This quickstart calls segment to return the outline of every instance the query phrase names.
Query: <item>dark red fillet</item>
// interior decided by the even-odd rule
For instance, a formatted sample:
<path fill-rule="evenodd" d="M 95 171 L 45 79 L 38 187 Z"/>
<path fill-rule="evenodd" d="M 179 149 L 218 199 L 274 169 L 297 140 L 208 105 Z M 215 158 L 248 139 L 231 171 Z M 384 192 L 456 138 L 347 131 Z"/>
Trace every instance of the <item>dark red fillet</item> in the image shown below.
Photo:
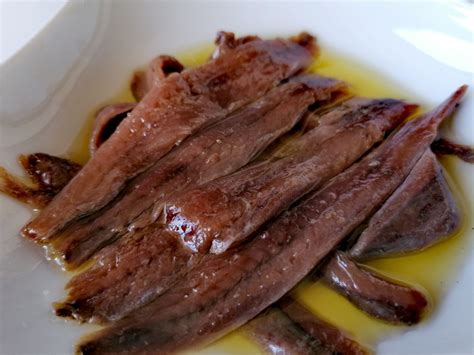
<path fill-rule="evenodd" d="M 184 70 L 184 66 L 174 57 L 166 55 L 160 55 L 152 60 L 145 72 L 141 71 L 136 72 L 133 77 L 130 88 L 135 99 L 139 101 L 150 91 L 152 87 L 168 76 L 173 73 L 179 73 Z"/>
<path fill-rule="evenodd" d="M 331 354 L 363 355 L 369 353 L 366 349 L 356 342 L 348 337 L 343 331 L 320 319 L 310 311 L 295 301 L 290 296 L 286 296 L 277 303 L 277 307 L 281 309 L 286 315 L 292 321 L 302 329 L 318 344 Z"/>
<path fill-rule="evenodd" d="M 153 225 L 125 236 L 117 243 L 103 249 L 90 268 L 74 277 L 67 285 L 68 297 L 66 301 L 55 304 L 55 311 L 58 316 L 77 319 L 82 322 L 105 323 L 119 319 L 153 299 L 168 289 L 175 281 L 181 277 L 200 260 L 200 255 L 191 253 L 182 247 L 175 235 L 157 226 Z"/>
<path fill-rule="evenodd" d="M 286 149 L 286 156 L 276 161 L 263 162 L 226 177 L 221 178 L 187 191 L 166 203 L 165 210 L 167 224 L 170 229 L 179 233 L 185 245 L 192 251 L 222 253 L 234 244 L 240 242 L 257 230 L 262 224 L 288 207 L 296 200 L 348 167 L 374 144 L 383 139 L 385 133 L 393 129 L 414 111 L 415 107 L 396 100 L 388 99 L 362 100 L 354 99 L 322 117 L 320 125 L 305 134 Z"/>
<path fill-rule="evenodd" d="M 121 103 L 109 105 L 103 108 L 97 113 L 95 119 L 89 146 L 90 155 L 92 156 L 96 151 L 115 131 L 123 120 L 127 118 L 128 114 L 136 105 L 136 103 Z"/>
<path fill-rule="evenodd" d="M 325 265 L 322 271 L 323 280 L 333 288 L 348 298 L 352 303 L 365 312 L 377 318 L 390 322 L 410 325 L 418 323 L 421 319 L 428 303 L 426 297 L 419 291 L 411 287 L 392 282 L 378 275 L 373 272 L 360 267 L 341 252 L 337 252 L 333 258 Z"/>
<path fill-rule="evenodd" d="M 52 248 L 60 256 L 67 267 L 72 268 L 81 264 L 101 248 L 130 230 L 141 228 L 154 223 L 160 215 L 163 201 L 171 196 L 187 188 L 202 184 L 216 178 L 233 172 L 249 162 L 277 138 L 292 128 L 306 111 L 309 105 L 320 105 L 331 101 L 334 95 L 340 94 L 346 85 L 339 81 L 314 75 L 309 75 L 297 82 L 286 83 L 272 90 L 259 100 L 231 115 L 221 122 L 199 132 L 158 162 L 147 171 L 129 183 L 127 188 L 111 203 L 106 208 L 67 227 L 52 240 Z"/>
<path fill-rule="evenodd" d="M 331 355 L 332 353 L 320 345 L 300 327 L 285 315 L 282 311 L 275 307 L 272 307 L 249 322 L 243 328 L 244 333 L 258 344 L 264 354 L 273 355 L 313 355 L 318 354 Z"/>
<path fill-rule="evenodd" d="M 188 69 L 179 74 L 173 73 L 153 87 L 112 135 L 82 169 L 45 209 L 22 230 L 24 236 L 44 243 L 59 230 L 72 221 L 98 210 L 106 205 L 118 195 L 128 181 L 150 167 L 173 148 L 198 130 L 222 119 L 229 113 L 259 98 L 282 81 L 305 68 L 311 63 L 311 54 L 304 47 L 287 40 L 278 39 L 274 40 L 257 40 L 245 43 L 214 60 L 194 69 Z"/>
<path fill-rule="evenodd" d="M 26 183 L 20 179 L 12 175 L 4 169 L 0 167 L 0 191 L 14 198 L 31 206 L 31 207 L 40 209 L 45 207 L 53 198 L 77 173 L 81 169 L 80 165 L 69 160 L 42 153 L 34 153 L 36 154 L 22 155 L 19 159 L 20 163 L 31 180 L 31 184 Z"/>
<path fill-rule="evenodd" d="M 452 235 L 458 228 L 460 224 L 460 212 L 449 189 L 441 167 L 433 153 L 429 149 L 416 165 L 405 181 L 384 204 L 370 220 L 368 225 L 349 252 L 350 256 L 358 260 L 362 260 L 399 255 L 424 249 Z"/>
<path fill-rule="evenodd" d="M 284 213 L 253 239 L 233 250 L 220 255 L 206 255 L 198 266 L 189 272 L 170 289 L 152 302 L 125 318 L 94 334 L 79 345 L 78 350 L 85 354 L 140 352 L 175 352 L 193 345 L 209 342 L 244 324 L 283 296 L 303 278 L 355 228 L 372 214 L 402 182 L 435 138 L 439 124 L 452 113 L 466 91 L 465 85 L 434 111 L 408 123 L 365 158 L 333 179 L 323 188 L 309 197 L 299 205 Z"/>
<path fill-rule="evenodd" d="M 433 142 L 431 148 L 435 154 L 444 155 L 455 155 L 461 159 L 469 163 L 474 163 L 474 148 L 468 146 L 455 143 L 447 139 L 443 138 L 439 138 Z"/>

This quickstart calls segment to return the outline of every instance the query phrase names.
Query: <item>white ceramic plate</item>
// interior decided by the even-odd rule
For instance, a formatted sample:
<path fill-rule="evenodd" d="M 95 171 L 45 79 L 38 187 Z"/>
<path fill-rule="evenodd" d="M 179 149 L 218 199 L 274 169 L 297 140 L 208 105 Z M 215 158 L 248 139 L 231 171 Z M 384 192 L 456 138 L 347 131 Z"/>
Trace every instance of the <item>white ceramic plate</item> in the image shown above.
<path fill-rule="evenodd" d="M 121 1 L 74 1 L 65 6 L 53 21 L 25 47 L 1 66 L 0 87 L 0 164 L 19 174 L 15 160 L 18 154 L 40 151 L 61 155 L 65 153 L 91 110 L 121 92 L 128 83 L 131 72 L 159 53 L 173 53 L 213 39 L 216 30 L 225 29 L 242 34 L 285 35 L 307 30 L 317 35 L 323 47 L 329 46 L 378 70 L 431 106 L 439 102 L 462 83 L 470 84 L 471 88 L 454 122 L 448 126 L 450 134 L 463 143 L 474 145 L 473 28 L 473 8 L 468 3 L 400 2 L 213 2 Z M 0 195 L 1 210 L 0 217 L 0 354 L 56 354 L 71 353 L 77 338 L 92 328 L 63 322 L 52 315 L 51 303 L 62 298 L 67 276 L 44 261 L 42 251 L 18 237 L 18 230 L 31 216 L 29 210 Z M 473 286 L 474 264 L 471 243 L 449 291 L 431 318 L 403 335 L 388 339 L 378 346 L 380 354 L 471 354 L 473 350 Z M 474 168 L 458 162 L 455 169 L 466 201 L 472 207 L 474 199 Z M 472 218 L 468 227 L 472 234 Z"/>

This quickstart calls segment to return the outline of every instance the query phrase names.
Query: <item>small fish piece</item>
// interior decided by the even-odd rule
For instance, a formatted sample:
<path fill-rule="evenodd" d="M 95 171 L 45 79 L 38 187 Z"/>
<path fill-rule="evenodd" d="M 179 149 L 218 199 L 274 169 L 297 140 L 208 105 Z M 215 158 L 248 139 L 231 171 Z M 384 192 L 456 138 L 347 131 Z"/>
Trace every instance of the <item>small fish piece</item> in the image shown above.
<path fill-rule="evenodd" d="M 101 248 L 131 230 L 144 227 L 155 222 L 161 214 L 162 204 L 166 198 L 183 190 L 233 172 L 245 165 L 254 158 L 273 141 L 293 127 L 305 113 L 310 105 L 321 105 L 332 100 L 333 95 L 337 95 L 345 90 L 345 84 L 336 80 L 315 75 L 307 75 L 303 81 L 286 83 L 274 89 L 257 101 L 213 126 L 199 132 L 158 162 L 146 172 L 130 182 L 122 194 L 104 209 L 72 224 L 56 235 L 50 244 L 60 263 L 71 269 L 80 265 Z"/>
<path fill-rule="evenodd" d="M 76 175 L 82 166 L 67 159 L 57 157 L 43 153 L 37 153 L 28 155 L 21 155 L 18 160 L 31 180 L 29 183 L 7 172 L 4 168 L 0 167 L 0 191 L 34 208 L 40 209 L 45 207 L 60 190 L 69 182 L 72 177 Z"/>
<path fill-rule="evenodd" d="M 219 31 L 216 36 L 215 42 L 216 48 L 212 54 L 210 59 L 215 59 L 236 48 L 236 47 L 245 43 L 261 39 L 257 36 L 252 35 L 235 38 L 235 34 L 231 32 Z M 315 42 L 314 36 L 312 41 Z"/>
<path fill-rule="evenodd" d="M 355 244 L 348 253 L 354 259 L 360 261 L 377 258 L 394 256 L 423 250 L 451 236 L 460 226 L 460 212 L 450 191 L 441 167 L 432 151 L 428 150 L 417 164 L 406 180 L 383 205 L 370 220 L 368 226 L 363 231 Z"/>
<path fill-rule="evenodd" d="M 405 179 L 413 167 L 436 137 L 439 124 L 452 113 L 466 91 L 468 86 L 462 86 L 435 110 L 407 123 L 370 154 L 335 178 L 300 204 L 278 217 L 253 239 L 224 254 L 218 255 L 206 254 L 200 264 L 181 279 L 170 289 L 152 302 L 112 325 L 91 335 L 79 345 L 78 350 L 84 354 L 177 352 L 190 346 L 210 342 L 247 322 L 288 292 L 319 263 L 355 228 L 373 213 Z"/>
<path fill-rule="evenodd" d="M 391 99 L 365 99 L 355 98 L 338 108 L 321 117 L 321 122 L 337 122 L 336 126 L 328 124 L 309 131 L 284 150 L 284 157 L 278 160 L 260 163 L 238 172 L 186 191 L 185 193 L 169 200 L 165 206 L 166 223 L 171 230 L 179 233 L 183 242 L 190 250 L 205 253 L 209 251 L 216 254 L 224 252 L 234 244 L 240 242 L 257 230 L 262 224 L 288 207 L 296 200 L 348 167 L 374 144 L 383 139 L 386 132 L 393 129 L 413 112 L 416 106 Z"/>
<path fill-rule="evenodd" d="M 294 300 L 290 296 L 286 295 L 277 303 L 277 307 L 293 322 L 306 332 L 310 336 L 322 347 L 331 354 L 336 354 L 359 355 L 369 354 L 369 351 L 352 339 L 343 331 L 321 319 L 315 315 L 309 310 Z"/>
<path fill-rule="evenodd" d="M 472 147 L 455 143 L 448 139 L 444 138 L 438 138 L 432 144 L 431 148 L 435 154 L 440 155 L 454 155 L 458 157 L 468 163 L 474 164 L 474 148 Z"/>
<path fill-rule="evenodd" d="M 153 86 L 173 73 L 179 73 L 183 71 L 184 67 L 175 57 L 167 55 L 160 55 L 152 60 L 145 72 L 141 71 L 135 72 L 131 82 L 130 87 L 132 94 L 137 101 L 142 100 L 145 95 L 150 91 Z"/>
<path fill-rule="evenodd" d="M 42 190 L 52 195 L 58 193 L 80 170 L 82 166 L 70 160 L 43 153 L 33 153 L 35 154 L 21 155 L 19 158 L 20 163 L 33 182 L 35 184 Z"/>
<path fill-rule="evenodd" d="M 310 336 L 276 307 L 272 307 L 249 322 L 242 327 L 245 335 L 258 344 L 264 354 L 273 355 L 329 355 L 334 354 L 320 345 Z"/>
<path fill-rule="evenodd" d="M 303 47 L 289 40 L 277 39 L 275 40 L 256 40 L 240 45 L 230 52 L 199 67 L 172 74 L 154 86 L 132 111 L 128 117 L 65 188 L 29 223 L 22 230 L 23 236 L 38 242 L 46 242 L 58 231 L 71 222 L 94 212 L 105 206 L 122 191 L 128 181 L 146 170 L 182 141 L 204 127 L 221 120 L 231 112 L 259 98 L 282 81 L 309 66 L 312 58 L 310 52 Z"/>
<path fill-rule="evenodd" d="M 459 228 L 460 218 L 459 211 L 445 181 L 441 167 L 431 150 L 427 150 L 404 181 L 382 207 L 362 229 L 362 235 L 348 253 L 359 260 L 387 257 L 422 250 L 452 235 Z M 424 295 L 415 289 L 392 282 L 366 269 L 361 268 L 345 254 L 339 252 L 323 269 L 321 273 L 325 281 L 363 311 L 377 318 L 394 323 L 416 324 L 420 321 L 427 302 Z"/>
<path fill-rule="evenodd" d="M 321 272 L 324 282 L 337 291 L 345 296 L 357 307 L 370 315 L 382 320 L 398 324 L 412 325 L 418 323 L 421 319 L 426 309 L 428 302 L 424 294 L 413 287 L 402 285 L 388 280 L 372 271 L 361 267 L 349 258 L 345 253 L 338 251 L 323 268 Z"/>
<path fill-rule="evenodd" d="M 98 148 L 113 134 L 123 120 L 127 118 L 128 115 L 136 105 L 136 103 L 120 103 L 106 106 L 97 112 L 94 122 L 89 147 L 89 151 L 91 156 L 95 153 Z"/>

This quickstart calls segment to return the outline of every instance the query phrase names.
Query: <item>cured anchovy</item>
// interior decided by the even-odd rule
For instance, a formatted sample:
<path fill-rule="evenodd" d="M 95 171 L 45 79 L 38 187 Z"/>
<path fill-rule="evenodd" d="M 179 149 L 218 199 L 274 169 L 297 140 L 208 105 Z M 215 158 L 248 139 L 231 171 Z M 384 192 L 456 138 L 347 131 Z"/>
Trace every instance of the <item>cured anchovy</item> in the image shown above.
<path fill-rule="evenodd" d="M 290 296 L 286 296 L 277 303 L 277 305 L 287 317 L 302 329 L 327 351 L 331 354 L 361 355 L 370 353 L 369 351 L 355 341 L 351 339 L 341 330 L 319 318 L 306 308 L 295 301 Z"/>
<path fill-rule="evenodd" d="M 272 307 L 245 325 L 242 329 L 248 337 L 258 344 L 265 354 L 272 355 L 330 355 L 333 353 L 320 345 L 302 329 L 290 319 L 280 310 L 276 307 Z"/>
<path fill-rule="evenodd" d="M 253 239 L 231 251 L 220 255 L 207 254 L 201 263 L 175 284 L 170 290 L 124 319 L 94 334 L 79 345 L 79 349 L 83 354 L 118 353 L 149 353 L 177 351 L 195 344 L 200 344 L 211 341 L 242 325 L 279 299 L 300 281 L 307 274 L 358 225 L 371 215 L 402 182 L 435 138 L 439 124 L 452 113 L 468 87 L 462 86 L 437 109 L 415 120 L 410 121 L 369 155 L 333 179 L 323 188 L 312 195 L 299 205 L 284 213 Z"/>
<path fill-rule="evenodd" d="M 236 39 L 234 33 L 230 32 L 222 31 L 218 32 L 215 40 L 216 48 L 212 54 L 210 58 L 215 59 L 224 54 L 243 44 L 260 39 L 258 36 L 253 35 L 249 35 L 237 38 Z M 313 56 L 318 54 L 319 48 L 316 43 L 316 38 L 310 34 L 306 32 L 302 32 L 295 36 L 290 37 L 290 40 L 300 45 L 308 50 Z"/>
<path fill-rule="evenodd" d="M 173 73 L 179 73 L 184 70 L 184 66 L 174 57 L 166 55 L 160 55 L 151 61 L 146 71 L 139 71 L 134 74 L 130 87 L 132 94 L 137 101 L 142 100 L 145 95 L 150 91 L 153 86 Z"/>
<path fill-rule="evenodd" d="M 442 170 L 433 153 L 429 149 L 417 163 L 406 179 L 373 217 L 363 231 L 362 235 L 348 253 L 354 258 L 361 260 L 393 256 L 424 249 L 449 236 L 459 228 L 460 214 L 443 175 Z M 406 286 L 401 286 L 359 267 L 344 254 L 340 253 L 323 268 L 322 274 L 327 283 L 366 313 L 389 322 L 412 324 L 419 322 L 427 303 L 423 294 Z"/>
<path fill-rule="evenodd" d="M 340 172 L 353 163 L 374 144 L 383 139 L 385 133 L 394 128 L 414 111 L 415 106 L 391 99 L 362 100 L 358 98 L 349 100 L 349 103 L 323 116 L 320 121 L 338 121 L 338 126 L 328 125 L 309 131 L 285 150 L 285 157 L 276 161 L 264 162 L 190 190 L 166 203 L 165 208 L 166 221 L 170 229 L 179 233 L 185 245 L 194 251 L 217 253 L 222 253 L 234 244 L 241 241 L 254 232 L 266 221 L 290 206 L 295 201 Z"/>
<path fill-rule="evenodd" d="M 303 46 L 287 40 L 277 39 L 275 40 L 256 40 L 240 45 L 230 52 L 197 68 L 186 70 L 179 74 L 174 73 L 152 88 L 119 127 L 72 180 L 53 200 L 46 208 L 23 229 L 23 235 L 39 242 L 45 242 L 56 232 L 72 221 L 89 214 L 105 206 L 122 190 L 127 181 L 141 173 L 152 165 L 183 140 L 201 128 L 222 119 L 230 112 L 239 108 L 260 97 L 283 80 L 307 67 L 311 62 L 311 54 Z"/>
<path fill-rule="evenodd" d="M 156 225 L 152 225 L 124 237 L 117 243 L 103 249 L 90 268 L 74 277 L 67 283 L 68 297 L 66 301 L 54 304 L 56 315 L 62 317 L 73 318 L 82 322 L 101 323 L 107 323 L 122 318 L 132 311 L 147 303 L 168 289 L 172 284 L 200 261 L 201 255 L 192 253 L 184 248 L 174 234 Z"/>
<path fill-rule="evenodd" d="M 312 80 L 305 83 L 288 83 L 266 96 L 265 105 L 263 101 L 237 115 L 226 120 L 203 133 L 203 137 L 195 136 L 175 152 L 167 156 L 179 166 L 185 165 L 186 169 L 179 169 L 177 174 L 164 173 L 150 175 L 147 183 L 142 181 L 131 189 L 129 202 L 109 215 L 122 218 L 124 214 L 136 207 L 137 203 L 153 202 L 156 210 L 157 201 L 152 199 L 150 183 L 163 195 L 165 190 L 173 193 L 185 187 L 188 182 L 198 183 L 226 172 L 226 165 L 236 168 L 246 162 L 274 139 L 292 126 L 305 111 L 307 106 L 317 97 L 322 100 L 331 98 L 331 92 L 338 87 L 344 87 L 342 83 L 325 78 L 311 76 Z M 123 317 L 129 312 L 165 291 L 168 287 L 199 260 L 198 256 L 180 247 L 175 236 L 161 229 L 159 225 L 141 223 L 140 229 L 127 234 L 118 242 L 108 247 L 98 255 L 92 267 L 72 279 L 68 285 L 69 291 L 68 299 L 56 307 L 57 313 L 66 317 L 73 317 L 82 321 L 105 322 Z M 70 248 L 71 257 L 78 254 L 84 244 L 90 251 L 91 239 L 85 239 L 82 243 Z M 103 238 L 112 229 L 110 225 L 97 234 L 97 238 Z M 201 141 L 210 143 L 213 148 L 208 155 L 204 146 L 197 143 Z M 139 217 L 149 221 L 154 219 L 146 212 Z M 64 237 L 69 238 L 78 231 L 77 226 Z M 165 157 L 156 168 L 163 172 Z M 97 227 L 97 220 L 84 225 Z M 192 176 L 195 181 L 186 177 L 181 178 L 181 173 Z M 158 177 L 162 175 L 167 179 L 171 176 L 169 181 Z M 307 87 L 312 82 L 312 89 Z M 288 95 L 278 95 L 284 92 Z"/>
<path fill-rule="evenodd" d="M 89 146 L 90 155 L 92 156 L 96 151 L 115 131 L 123 120 L 127 117 L 129 112 L 131 112 L 136 105 L 136 103 L 121 103 L 109 105 L 103 108 L 98 112 L 95 118 L 90 141 Z"/>
<path fill-rule="evenodd" d="M 447 139 L 443 138 L 439 138 L 433 142 L 431 148 L 435 154 L 444 155 L 454 155 L 465 161 L 469 163 L 474 164 L 474 148 L 468 146 L 455 143 Z"/>
<path fill-rule="evenodd" d="M 236 38 L 235 37 L 234 33 L 230 32 L 223 31 L 219 31 L 216 36 L 215 42 L 216 48 L 210 58 L 215 59 L 223 55 L 241 45 L 245 43 L 261 39 L 257 36 L 252 35 Z M 312 41 L 314 44 L 315 40 L 313 36 Z"/>
<path fill-rule="evenodd" d="M 427 300 L 423 293 L 411 287 L 392 282 L 366 269 L 360 267 L 342 252 L 337 252 L 335 256 L 325 265 L 322 271 L 323 279 L 327 284 L 346 297 L 359 308 L 365 312 L 377 318 L 390 322 L 411 325 L 419 322 L 428 304 Z"/>
<path fill-rule="evenodd" d="M 34 208 L 44 208 L 52 199 L 78 172 L 82 168 L 80 165 L 69 160 L 42 153 L 37 153 L 33 154 L 20 156 L 19 161 L 25 171 L 31 180 L 30 184 L 27 183 L 9 173 L 4 169 L 0 167 L 0 191 L 16 199 L 29 205 Z"/>
<path fill-rule="evenodd" d="M 263 348 L 265 353 L 270 354 L 339 354 L 356 355 L 368 354 L 369 351 L 346 335 L 345 332 L 324 321 L 303 306 L 299 304 L 287 295 L 282 298 L 277 304 L 271 307 L 248 323 L 242 328 L 246 334 Z"/>
<path fill-rule="evenodd" d="M 368 226 L 362 233 L 353 247 L 349 250 L 349 255 L 357 260 L 364 260 L 399 255 L 424 249 L 450 236 L 460 227 L 460 212 L 445 180 L 442 169 L 433 153 L 429 149 L 414 168 L 406 180 L 385 203 L 370 220 Z"/>
<path fill-rule="evenodd" d="M 47 192 L 53 196 L 59 192 L 80 170 L 82 166 L 68 159 L 58 157 L 43 153 L 34 153 L 36 154 L 22 155 L 18 158 L 21 165 L 33 182 L 41 190 Z"/>
<path fill-rule="evenodd" d="M 73 268 L 84 262 L 99 249 L 127 231 L 154 223 L 160 214 L 163 199 L 188 187 L 201 184 L 234 171 L 245 165 L 274 140 L 292 128 L 306 111 L 309 105 L 331 102 L 333 96 L 344 90 L 346 84 L 333 79 L 312 75 L 307 75 L 304 80 L 287 83 L 275 88 L 262 98 L 251 105 L 230 116 L 223 121 L 195 135 L 162 159 L 146 172 L 132 181 L 122 194 L 105 209 L 67 227 L 52 240 L 50 250 L 54 252 L 67 267 Z"/>

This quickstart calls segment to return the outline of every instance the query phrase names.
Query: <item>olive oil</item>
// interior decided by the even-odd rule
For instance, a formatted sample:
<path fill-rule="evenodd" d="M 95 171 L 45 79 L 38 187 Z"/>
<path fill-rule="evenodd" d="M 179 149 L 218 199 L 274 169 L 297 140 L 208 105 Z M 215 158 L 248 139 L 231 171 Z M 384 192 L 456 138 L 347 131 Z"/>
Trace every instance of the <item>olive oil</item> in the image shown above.
<path fill-rule="evenodd" d="M 134 102 L 135 100 L 128 86 L 126 89 L 121 91 L 118 95 L 114 96 L 107 100 L 104 100 L 100 107 L 94 108 L 85 119 L 84 124 L 78 135 L 68 150 L 67 153 L 68 158 L 80 164 L 84 164 L 90 159 L 89 148 L 89 143 L 96 113 L 103 107 L 108 105 L 117 103 Z"/>
<path fill-rule="evenodd" d="M 69 159 L 81 164 L 85 164 L 90 159 L 89 148 L 89 140 L 92 131 L 95 115 L 100 108 L 111 104 L 135 101 L 129 86 L 127 82 L 127 86 L 116 95 L 104 101 L 101 106 L 93 109 L 86 118 L 83 126 L 78 135 L 68 150 L 67 155 Z M 176 58 L 187 68 L 196 66 L 201 64 L 208 60 L 214 47 L 212 44 L 207 44 L 192 48 L 187 51 L 177 55 Z M 130 82 L 131 80 L 133 74 L 130 74 Z M 136 68 L 139 69 L 146 69 L 144 68 Z"/>
<path fill-rule="evenodd" d="M 459 207 L 463 212 L 463 221 L 462 226 L 457 233 L 446 240 L 422 252 L 401 257 L 382 259 L 369 262 L 367 266 L 391 278 L 424 290 L 431 304 L 431 308 L 425 316 L 424 321 L 428 320 L 440 305 L 444 293 L 448 287 L 452 286 L 456 274 L 468 251 L 469 236 L 472 228 L 467 217 L 473 215 L 472 201 L 463 201 L 461 186 L 466 186 L 467 181 L 460 181 L 457 171 L 463 163 L 452 157 L 441 158 L 451 189 L 457 198 Z M 385 337 L 409 330 L 409 327 L 391 325 L 377 320 L 360 311 L 347 300 L 318 281 L 308 279 L 301 282 L 292 292 L 293 296 L 305 305 L 317 315 L 344 330 L 355 339 L 367 347 L 374 349 L 379 341 Z M 406 89 L 395 85 L 382 75 L 361 64 L 346 58 L 330 50 L 323 49 L 310 68 L 311 72 L 333 77 L 343 80 L 350 84 L 350 90 L 354 95 L 372 97 L 390 97 L 420 104 L 420 100 Z M 235 331 L 205 348 L 191 351 L 195 354 L 260 354 L 259 348 L 239 331 Z M 89 157 L 88 150 L 88 140 L 92 128 L 94 112 L 91 114 L 69 151 L 69 157 L 78 162 L 85 163 Z M 211 56 L 213 45 L 206 45 L 175 55 L 185 67 L 192 67 L 203 63 Z M 128 87 L 123 93 L 105 103 L 130 102 L 134 100 Z M 425 111 L 422 106 L 419 112 Z"/>

